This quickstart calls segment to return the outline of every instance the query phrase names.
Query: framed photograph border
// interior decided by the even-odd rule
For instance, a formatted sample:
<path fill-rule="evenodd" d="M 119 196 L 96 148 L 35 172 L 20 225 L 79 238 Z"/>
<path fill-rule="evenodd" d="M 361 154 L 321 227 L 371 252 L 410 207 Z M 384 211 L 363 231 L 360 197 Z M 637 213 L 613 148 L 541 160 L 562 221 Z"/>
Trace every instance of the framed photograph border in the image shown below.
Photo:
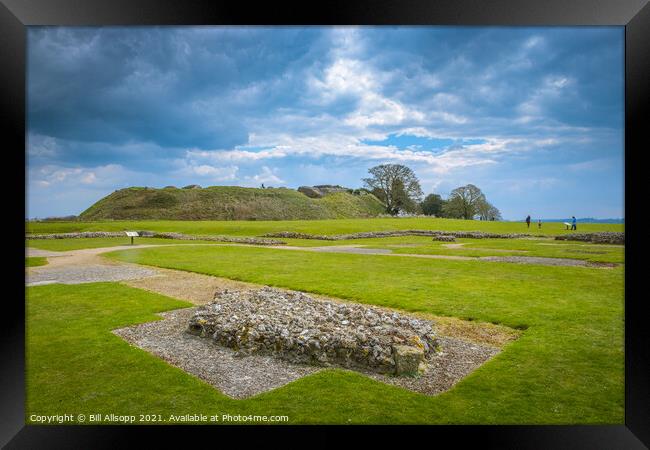
<path fill-rule="evenodd" d="M 11 169 L 26 165 L 25 141 L 26 121 L 26 27 L 42 25 L 80 26 L 134 25 L 473 25 L 492 26 L 588 26 L 613 25 L 625 27 L 625 203 L 626 209 L 625 334 L 625 425 L 613 425 L 431 426 L 408 427 L 412 437 L 449 440 L 455 444 L 478 443 L 483 447 L 516 448 L 645 448 L 650 445 L 650 345 L 643 298 L 634 272 L 642 267 L 639 202 L 642 194 L 637 191 L 641 175 L 640 154 L 648 149 L 647 127 L 650 91 L 650 6 L 647 0 L 401 0 L 332 1 L 315 5 L 308 2 L 271 2 L 261 3 L 225 1 L 117 0 L 0 0 L 0 52 L 3 68 L 0 72 L 0 109 L 6 129 L 2 154 L 10 184 L 26 188 L 26 172 Z M 25 426 L 25 345 L 24 274 L 24 245 L 17 236 L 25 233 L 25 191 L 18 189 L 11 204 L 16 211 L 3 225 L 13 244 L 4 271 L 5 286 L 11 287 L 4 296 L 6 310 L 2 321 L 0 387 L 2 393 L 0 431 L 0 443 L 8 448 L 105 448 L 123 446 L 145 437 L 173 439 L 188 435 L 198 438 L 216 432 L 214 427 Z M 346 428 L 317 426 L 301 427 L 260 427 L 265 436 L 286 436 L 288 430 L 317 434 L 321 443 L 338 441 L 336 432 Z M 373 441 L 402 435 L 392 427 L 373 427 Z M 240 434 L 245 430 L 238 427 L 220 427 L 218 433 Z M 354 427 L 363 431 L 369 427 Z"/>

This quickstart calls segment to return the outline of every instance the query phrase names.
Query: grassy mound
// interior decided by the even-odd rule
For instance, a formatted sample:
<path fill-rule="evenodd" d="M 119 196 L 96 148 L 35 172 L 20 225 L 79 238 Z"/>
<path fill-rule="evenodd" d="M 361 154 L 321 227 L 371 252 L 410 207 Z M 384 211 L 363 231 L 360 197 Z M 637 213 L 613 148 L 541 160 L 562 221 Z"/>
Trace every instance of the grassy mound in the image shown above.
<path fill-rule="evenodd" d="M 266 189 L 224 186 L 215 186 L 201 189 L 181 189 L 170 187 L 161 189 L 134 187 L 118 190 L 100 200 L 79 215 L 82 220 L 123 219 L 229 220 L 280 220 L 352 218 L 373 217 L 384 212 L 383 204 L 371 194 L 363 193 L 356 195 L 345 192 L 332 193 L 322 198 L 310 198 L 303 194 L 294 190 L 285 188 L 270 188 Z"/>

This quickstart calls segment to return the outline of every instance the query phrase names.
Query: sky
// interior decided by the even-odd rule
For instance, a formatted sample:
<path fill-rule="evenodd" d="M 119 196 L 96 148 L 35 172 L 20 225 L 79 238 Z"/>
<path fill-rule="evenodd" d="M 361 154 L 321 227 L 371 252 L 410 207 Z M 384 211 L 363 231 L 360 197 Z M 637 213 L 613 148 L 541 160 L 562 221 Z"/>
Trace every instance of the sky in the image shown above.
<path fill-rule="evenodd" d="M 507 220 L 565 217 L 624 218 L 624 27 L 223 27 L 28 27 L 26 211 L 29 218 L 75 215 L 117 189 L 133 186 L 237 185 L 297 188 L 302 185 L 337 184 L 353 188 L 361 187 L 370 167 L 394 162 L 413 168 L 426 194 L 437 193 L 446 198 L 454 188 L 470 183 L 479 187 Z"/>

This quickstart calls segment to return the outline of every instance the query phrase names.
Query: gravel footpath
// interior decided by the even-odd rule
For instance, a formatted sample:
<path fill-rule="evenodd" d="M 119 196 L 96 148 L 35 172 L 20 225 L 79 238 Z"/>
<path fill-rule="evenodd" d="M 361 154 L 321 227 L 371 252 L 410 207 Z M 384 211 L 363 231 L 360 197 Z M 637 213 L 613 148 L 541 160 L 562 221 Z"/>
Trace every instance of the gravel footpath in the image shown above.
<path fill-rule="evenodd" d="M 26 285 L 30 286 L 55 283 L 70 284 L 76 284 L 107 281 L 119 281 L 153 276 L 158 274 L 155 270 L 133 265 L 105 265 L 91 264 L 93 265 L 75 266 L 64 266 L 48 268 L 48 270 L 28 271 L 26 275 Z"/>
<path fill-rule="evenodd" d="M 144 349 L 168 362 L 205 381 L 232 398 L 243 399 L 277 388 L 300 378 L 325 369 L 318 367 L 294 364 L 271 356 L 254 355 L 238 357 L 233 350 L 217 345 L 214 341 L 185 333 L 189 319 L 197 308 L 193 307 L 161 313 L 163 320 L 141 324 L 112 331 L 132 345 Z M 429 370 L 419 377 L 398 377 L 367 372 L 359 372 L 381 382 L 401 387 L 427 395 L 433 395 L 446 391 L 467 375 L 498 353 L 500 349 L 471 343 L 458 339 L 441 336 L 440 340 L 442 351 L 432 360 Z"/>
<path fill-rule="evenodd" d="M 572 259 L 562 258 L 536 257 L 528 256 L 487 256 L 478 258 L 483 261 L 516 263 L 521 264 L 534 264 L 552 266 L 573 266 L 588 267 L 609 268 L 616 267 L 616 264 L 612 263 L 603 263 Z"/>
<path fill-rule="evenodd" d="M 394 253 L 389 249 L 384 249 L 364 248 L 351 245 L 346 246 L 303 247 L 286 246 L 280 247 L 271 247 L 286 250 L 308 251 L 315 252 L 381 255 L 396 257 L 406 257 L 432 259 L 457 260 L 469 261 L 502 262 L 522 264 L 532 264 L 550 266 L 590 267 L 605 268 L 617 267 L 617 264 L 611 263 L 602 263 L 566 258 L 535 257 L 529 256 L 491 256 L 479 257 L 455 255 L 420 254 L 398 253 Z M 505 251 L 509 252 L 513 250 L 489 249 L 480 249 L 488 251 Z M 468 250 L 474 250 L 469 247 Z"/>
<path fill-rule="evenodd" d="M 62 252 L 51 251 L 34 248 L 30 247 L 26 247 L 26 257 L 50 257 L 63 256 Z"/>
<path fill-rule="evenodd" d="M 342 253 L 365 254 L 391 254 L 392 250 L 388 249 L 368 248 L 364 248 L 359 246 L 351 245 L 347 245 L 345 246 L 333 246 L 311 247 L 297 247 L 303 249 L 308 248 L 310 251 L 328 253 Z"/>

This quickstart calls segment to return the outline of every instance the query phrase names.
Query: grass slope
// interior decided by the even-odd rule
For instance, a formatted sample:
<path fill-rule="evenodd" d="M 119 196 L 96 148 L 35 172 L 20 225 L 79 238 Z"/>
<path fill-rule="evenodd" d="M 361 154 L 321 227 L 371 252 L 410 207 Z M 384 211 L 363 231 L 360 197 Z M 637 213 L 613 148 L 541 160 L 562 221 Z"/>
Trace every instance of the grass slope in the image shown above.
<path fill-rule="evenodd" d="M 468 377 L 451 391 L 433 399 L 382 386 L 350 374 L 329 372 L 298 382 L 297 386 L 315 383 L 307 398 L 296 397 L 289 387 L 265 395 L 268 399 L 283 398 L 307 421 L 321 422 L 311 412 L 317 403 L 320 413 L 344 423 L 349 409 L 356 422 L 500 423 L 624 423 L 623 289 L 624 267 L 608 270 L 584 268 L 534 266 L 460 261 L 422 260 L 363 255 L 298 253 L 269 249 L 222 247 L 167 247 L 115 252 L 112 256 L 122 260 L 221 276 L 324 294 L 411 311 L 417 311 L 497 323 L 526 330 L 521 338 L 507 347 L 503 353 Z M 345 399 L 344 405 L 331 404 L 331 397 Z M 359 391 L 348 391 L 349 383 L 356 384 Z"/>
<path fill-rule="evenodd" d="M 47 259 L 44 257 L 26 257 L 25 260 L 25 266 L 27 267 L 31 267 L 42 266 L 47 264 Z"/>
<path fill-rule="evenodd" d="M 523 222 L 500 222 L 431 218 L 370 218 L 363 219 L 311 220 L 307 221 L 295 220 L 273 221 L 218 221 L 214 220 L 196 221 L 153 220 L 89 221 L 55 222 L 28 222 L 26 226 L 29 233 L 56 233 L 86 231 L 108 231 L 143 230 L 177 232 L 199 235 L 204 234 L 246 236 L 257 236 L 268 232 L 289 231 L 317 234 L 336 234 L 369 231 L 382 231 L 416 229 L 462 231 L 482 231 L 500 233 L 527 233 L 545 235 L 567 234 L 563 223 L 546 223 L 541 231 L 532 227 L 529 231 Z M 611 231 L 624 231 L 624 224 L 580 224 L 578 226 L 578 232 Z M 327 200 L 327 196 L 320 200 Z"/>
<path fill-rule="evenodd" d="M 373 217 L 383 212 L 382 204 L 373 196 L 368 194 L 353 195 L 346 192 L 334 193 L 318 199 L 312 199 L 292 189 L 280 188 L 263 189 L 227 186 L 216 186 L 200 189 L 189 189 L 167 188 L 160 189 L 135 187 L 118 190 L 100 200 L 79 215 L 83 220 L 122 219 L 235 220 L 267 220 L 324 219 L 362 217 Z"/>

